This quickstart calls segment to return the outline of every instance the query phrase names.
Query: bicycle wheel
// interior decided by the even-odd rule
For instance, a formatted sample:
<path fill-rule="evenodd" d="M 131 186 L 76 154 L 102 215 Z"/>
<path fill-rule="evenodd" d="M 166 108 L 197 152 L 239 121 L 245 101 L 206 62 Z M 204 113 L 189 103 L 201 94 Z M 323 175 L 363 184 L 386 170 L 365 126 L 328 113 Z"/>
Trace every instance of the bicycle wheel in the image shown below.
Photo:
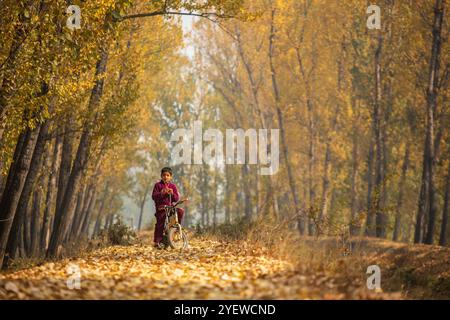
<path fill-rule="evenodd" d="M 178 226 L 174 226 L 169 229 L 168 238 L 170 247 L 174 249 L 183 249 L 187 248 L 188 244 L 188 241 L 186 233 L 182 230 L 182 228 L 179 224 Z"/>

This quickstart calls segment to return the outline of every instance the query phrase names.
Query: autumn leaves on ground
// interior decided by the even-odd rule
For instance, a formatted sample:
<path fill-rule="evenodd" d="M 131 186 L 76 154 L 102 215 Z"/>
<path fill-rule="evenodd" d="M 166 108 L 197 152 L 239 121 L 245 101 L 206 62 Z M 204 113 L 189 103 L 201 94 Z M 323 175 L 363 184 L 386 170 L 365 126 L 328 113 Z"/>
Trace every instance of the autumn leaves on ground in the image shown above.
<path fill-rule="evenodd" d="M 360 0 L 181 0 L 151 1 L 105 0 L 73 1 L 81 12 L 80 28 L 72 28 L 73 17 L 67 1 L 1 0 L 0 11 L 0 264 L 0 298 L 290 298 L 449 298 L 450 188 L 450 89 L 448 1 L 378 1 L 377 7 Z M 192 204 L 186 211 L 184 225 L 213 229 L 243 221 L 259 221 L 252 236 L 238 231 L 239 238 L 228 234 L 192 233 L 190 250 L 184 252 L 154 250 L 149 243 L 151 235 L 142 235 L 141 242 L 124 246 L 103 245 L 83 251 L 83 244 L 96 239 L 121 220 L 141 231 L 151 222 L 151 188 L 160 177 L 161 167 L 173 166 L 174 180 L 182 196 L 189 196 Z M 366 270 L 371 264 L 380 266 L 382 293 L 366 289 Z M 273 225 L 292 214 L 291 229 L 261 231 L 259 222 L 274 216 Z M 81 290 L 69 290 L 66 284 L 70 263 L 81 268 Z M 335 225 L 350 235 L 343 243 L 333 229 Z M 261 174 L 269 165 L 277 168 L 272 176 Z M 379 27 L 367 27 L 379 20 Z"/>
<path fill-rule="evenodd" d="M 314 239 L 298 239 L 293 235 L 296 245 L 292 246 L 286 239 L 270 248 L 254 243 L 250 240 L 221 240 L 216 236 L 196 235 L 191 231 L 190 247 L 182 252 L 174 250 L 158 250 L 152 247 L 150 241 L 151 233 L 143 232 L 135 244 L 128 246 L 108 246 L 74 257 L 0 274 L 0 299 L 7 299 L 397 299 L 420 298 L 450 298 L 450 277 L 448 269 L 450 249 L 418 245 L 412 246 L 374 239 L 359 239 L 351 242 L 352 252 L 343 256 L 339 240 L 334 238 Z M 366 289 L 366 267 L 374 263 L 379 264 L 382 271 L 382 290 L 377 292 Z M 70 282 L 77 269 L 80 273 L 80 289 L 69 289 Z"/>

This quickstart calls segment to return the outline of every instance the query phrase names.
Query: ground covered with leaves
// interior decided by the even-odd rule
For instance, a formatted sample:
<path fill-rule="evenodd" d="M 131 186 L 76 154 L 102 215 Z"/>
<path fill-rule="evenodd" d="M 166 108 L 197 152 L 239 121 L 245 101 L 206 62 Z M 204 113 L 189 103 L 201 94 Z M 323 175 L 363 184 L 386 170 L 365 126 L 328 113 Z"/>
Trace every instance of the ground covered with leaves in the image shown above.
<path fill-rule="evenodd" d="M 366 288 L 366 268 L 371 259 L 375 259 L 374 255 L 351 257 L 334 257 L 323 245 L 321 249 L 311 247 L 293 255 L 296 259 L 281 258 L 269 248 L 252 244 L 247 241 L 226 241 L 204 236 L 191 238 L 189 249 L 182 252 L 173 250 L 160 250 L 153 248 L 148 240 L 150 236 L 146 235 L 146 241 L 129 246 L 114 246 L 98 249 L 75 258 L 65 259 L 55 262 L 47 262 L 40 265 L 24 269 L 0 273 L 0 299 L 7 299 L 401 299 L 409 297 L 393 286 L 389 292 L 374 292 Z M 74 270 L 78 270 L 80 277 L 80 288 L 69 289 L 68 282 L 73 283 Z M 442 271 L 448 281 L 448 264 Z M 389 255 L 386 250 L 380 254 Z M 395 260 L 388 258 L 395 264 Z"/>

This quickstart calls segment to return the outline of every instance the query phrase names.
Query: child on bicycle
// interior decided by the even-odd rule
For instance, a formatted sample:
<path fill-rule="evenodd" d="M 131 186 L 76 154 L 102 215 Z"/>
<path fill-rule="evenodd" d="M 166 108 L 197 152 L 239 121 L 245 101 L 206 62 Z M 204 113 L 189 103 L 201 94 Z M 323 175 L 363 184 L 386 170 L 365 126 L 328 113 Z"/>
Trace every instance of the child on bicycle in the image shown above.
<path fill-rule="evenodd" d="M 172 178 L 172 169 L 168 167 L 164 167 L 161 171 L 161 180 L 155 184 L 153 189 L 152 196 L 153 201 L 154 199 L 156 212 L 155 213 L 156 221 L 154 235 L 154 246 L 158 248 L 162 248 L 163 232 L 164 232 L 165 214 L 164 205 L 171 205 L 179 200 L 179 194 L 177 188 L 175 184 L 171 182 Z M 184 210 L 181 208 L 177 208 L 178 221 L 181 224 L 184 213 Z"/>

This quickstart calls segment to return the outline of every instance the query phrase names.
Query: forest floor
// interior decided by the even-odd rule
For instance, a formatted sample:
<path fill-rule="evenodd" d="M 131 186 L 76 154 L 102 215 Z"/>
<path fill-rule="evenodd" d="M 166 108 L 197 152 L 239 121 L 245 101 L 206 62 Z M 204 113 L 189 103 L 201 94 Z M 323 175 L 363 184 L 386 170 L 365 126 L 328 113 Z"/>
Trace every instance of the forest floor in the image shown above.
<path fill-rule="evenodd" d="M 93 250 L 76 257 L 0 273 L 0 299 L 411 299 L 430 298 L 441 299 L 450 298 L 450 249 L 435 246 L 409 245 L 373 239 L 356 239 L 352 244 L 352 253 L 346 256 L 339 254 L 337 239 L 308 239 L 299 241 L 297 250 L 291 251 L 290 257 L 283 257 L 269 248 L 244 241 L 224 241 L 211 236 L 192 236 L 189 248 L 183 252 L 172 250 L 157 250 L 150 245 L 151 234 L 143 233 L 139 243 L 129 246 L 114 246 Z M 381 267 L 381 290 L 376 292 L 367 289 L 366 284 L 367 277 L 366 270 L 371 263 Z M 81 289 L 70 289 L 67 282 L 75 276 L 71 272 L 79 269 Z"/>

